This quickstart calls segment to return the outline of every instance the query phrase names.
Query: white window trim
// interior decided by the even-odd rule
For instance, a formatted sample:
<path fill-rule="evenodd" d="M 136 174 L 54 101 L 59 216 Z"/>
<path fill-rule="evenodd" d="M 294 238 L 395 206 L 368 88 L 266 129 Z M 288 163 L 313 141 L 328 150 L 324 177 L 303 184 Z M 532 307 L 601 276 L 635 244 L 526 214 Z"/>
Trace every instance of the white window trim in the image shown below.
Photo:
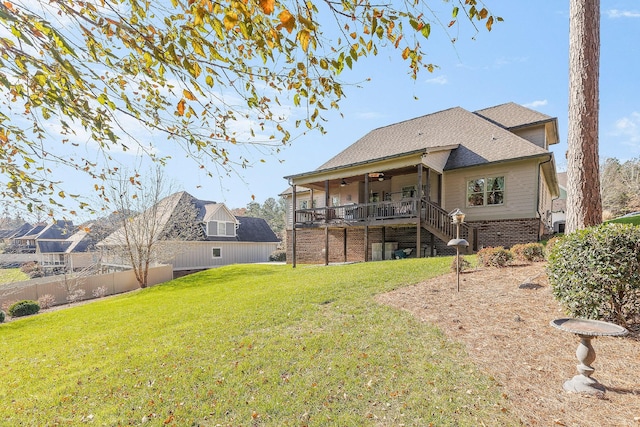
<path fill-rule="evenodd" d="M 212 220 L 206 222 L 206 235 L 209 237 L 236 237 L 237 233 L 238 224 L 233 221 L 222 221 Z M 222 226 L 221 224 L 224 224 L 224 228 L 225 232 L 229 223 L 234 225 L 233 230 L 233 235 L 223 234 L 218 234 Z M 213 223 L 216 223 L 216 229 L 212 231 Z M 214 234 L 211 233 L 214 232 Z"/>

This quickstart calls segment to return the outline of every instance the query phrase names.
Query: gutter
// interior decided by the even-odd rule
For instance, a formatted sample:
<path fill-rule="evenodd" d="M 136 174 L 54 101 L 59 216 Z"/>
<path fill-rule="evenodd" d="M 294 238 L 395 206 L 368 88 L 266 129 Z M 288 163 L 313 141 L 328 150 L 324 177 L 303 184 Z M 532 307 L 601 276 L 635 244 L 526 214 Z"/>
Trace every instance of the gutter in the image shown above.
<path fill-rule="evenodd" d="M 536 211 L 540 220 L 542 220 L 542 215 L 539 209 L 540 195 L 540 190 L 541 184 L 540 186 L 541 172 L 542 166 L 547 163 L 549 163 L 553 161 L 553 156 L 551 153 L 546 161 L 539 163 L 538 167 L 537 176 L 537 182 L 536 205 Z M 539 241 L 541 237 L 540 233 L 538 236 Z"/>

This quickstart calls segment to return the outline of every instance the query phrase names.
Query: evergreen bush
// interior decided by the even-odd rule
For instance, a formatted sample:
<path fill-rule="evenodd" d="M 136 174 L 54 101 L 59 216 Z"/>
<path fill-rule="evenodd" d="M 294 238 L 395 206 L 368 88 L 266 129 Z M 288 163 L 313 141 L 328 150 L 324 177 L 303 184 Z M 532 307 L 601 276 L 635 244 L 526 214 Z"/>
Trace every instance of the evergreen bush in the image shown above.
<path fill-rule="evenodd" d="M 39 304 L 35 301 L 29 300 L 23 300 L 15 303 L 9 308 L 8 313 L 11 317 L 20 317 L 35 314 L 39 312 L 40 308 Z"/>
<path fill-rule="evenodd" d="M 511 252 L 500 245 L 499 247 L 488 247 L 480 249 L 477 254 L 479 264 L 486 267 L 504 267 L 512 260 L 513 256 Z"/>
<path fill-rule="evenodd" d="M 548 273 L 554 296 L 565 308 L 571 316 L 584 318 L 605 320 L 624 325 L 640 321 L 640 227 L 627 224 L 607 224 L 577 231 L 557 241 L 548 256 Z"/>
<path fill-rule="evenodd" d="M 0 310 L 0 323 L 3 323 L 5 320 L 6 316 L 4 312 L 5 311 Z"/>
<path fill-rule="evenodd" d="M 286 260 L 286 251 L 280 250 L 275 250 L 269 257 L 269 261 L 276 262 L 285 262 Z"/>

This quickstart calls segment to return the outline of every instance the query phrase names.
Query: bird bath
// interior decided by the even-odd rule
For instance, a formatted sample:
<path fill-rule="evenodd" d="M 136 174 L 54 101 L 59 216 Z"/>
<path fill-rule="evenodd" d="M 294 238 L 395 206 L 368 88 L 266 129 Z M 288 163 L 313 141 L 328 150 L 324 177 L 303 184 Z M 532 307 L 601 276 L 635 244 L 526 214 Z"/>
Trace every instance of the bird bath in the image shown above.
<path fill-rule="evenodd" d="M 623 336 L 628 333 L 627 329 L 612 323 L 601 321 L 584 319 L 563 318 L 550 321 L 551 326 L 561 330 L 575 334 L 580 338 L 580 342 L 576 351 L 576 355 L 580 364 L 576 366 L 579 374 L 564 383 L 563 387 L 565 391 L 590 394 L 603 394 L 607 389 L 596 380 L 591 377 L 595 369 L 590 366 L 595 360 L 596 356 L 595 351 L 591 344 L 591 339 L 598 336 Z"/>

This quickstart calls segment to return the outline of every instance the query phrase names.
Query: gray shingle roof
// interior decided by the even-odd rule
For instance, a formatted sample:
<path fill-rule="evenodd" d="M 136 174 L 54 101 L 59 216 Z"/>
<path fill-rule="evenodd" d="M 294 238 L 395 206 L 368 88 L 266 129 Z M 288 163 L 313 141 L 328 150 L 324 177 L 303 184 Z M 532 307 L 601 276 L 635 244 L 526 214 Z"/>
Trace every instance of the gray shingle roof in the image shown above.
<path fill-rule="evenodd" d="M 451 152 L 445 170 L 461 168 L 519 158 L 533 157 L 548 154 L 545 150 L 505 129 L 502 125 L 497 124 L 479 114 L 473 113 L 458 107 L 445 110 L 373 130 L 337 155 L 319 167 L 317 171 L 349 166 L 358 163 L 374 161 L 415 151 L 433 149 L 455 145 L 460 145 Z M 521 113 L 522 118 L 509 123 L 522 123 L 525 117 L 524 110 L 531 111 L 530 119 L 534 117 L 551 119 L 550 117 L 513 104 L 504 105 L 481 111 L 497 119 L 506 111 L 511 110 Z"/>
<path fill-rule="evenodd" d="M 480 110 L 474 113 L 508 129 L 518 128 L 525 126 L 549 121 L 554 119 L 552 117 L 512 102 Z"/>

